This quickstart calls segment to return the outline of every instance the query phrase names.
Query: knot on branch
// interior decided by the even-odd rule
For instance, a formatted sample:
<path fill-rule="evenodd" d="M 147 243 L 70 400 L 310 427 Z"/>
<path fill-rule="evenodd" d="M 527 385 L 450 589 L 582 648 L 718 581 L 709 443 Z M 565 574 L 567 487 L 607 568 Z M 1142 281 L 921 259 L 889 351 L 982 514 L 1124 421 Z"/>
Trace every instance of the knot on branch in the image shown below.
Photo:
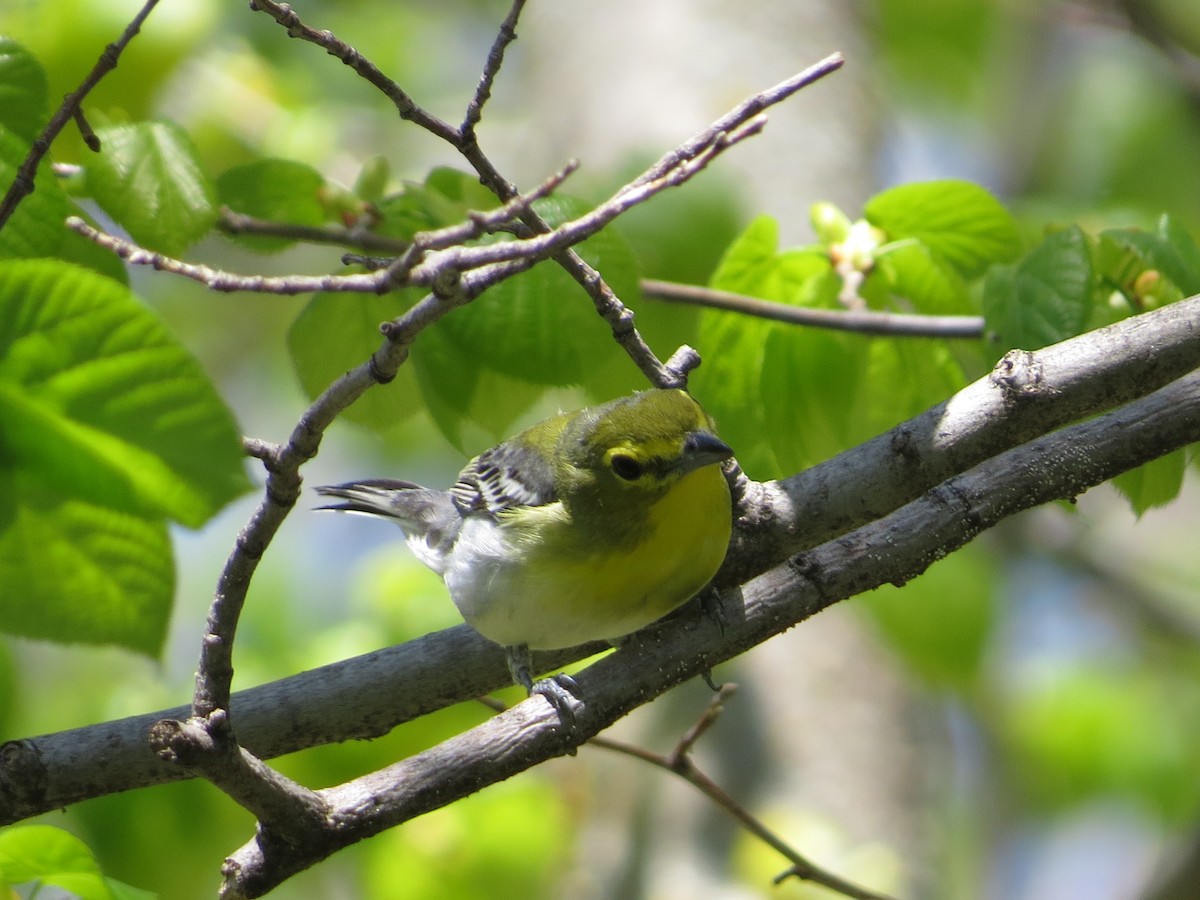
<path fill-rule="evenodd" d="M 23 810 L 30 805 L 39 806 L 46 787 L 46 767 L 34 741 L 14 740 L 0 745 L 0 810 L 4 810 L 3 821 L 16 821 L 8 811 L 24 815 Z"/>
<path fill-rule="evenodd" d="M 677 388 L 686 390 L 689 373 L 699 367 L 702 361 L 699 353 L 693 348 L 687 345 L 681 345 L 664 364 L 664 382 L 661 386 L 667 388 Z"/>
<path fill-rule="evenodd" d="M 1008 352 L 997 362 L 990 377 L 993 384 L 1000 388 L 1006 402 L 1014 402 L 1041 395 L 1048 389 L 1044 382 L 1042 366 L 1036 355 L 1029 351 L 1016 349 Z"/>
<path fill-rule="evenodd" d="M 225 752 L 232 736 L 227 713 L 219 708 L 206 718 L 193 716 L 185 721 L 169 719 L 162 719 L 152 725 L 147 735 L 148 743 L 155 754 L 163 761 L 188 768 L 197 767 L 214 756 Z"/>

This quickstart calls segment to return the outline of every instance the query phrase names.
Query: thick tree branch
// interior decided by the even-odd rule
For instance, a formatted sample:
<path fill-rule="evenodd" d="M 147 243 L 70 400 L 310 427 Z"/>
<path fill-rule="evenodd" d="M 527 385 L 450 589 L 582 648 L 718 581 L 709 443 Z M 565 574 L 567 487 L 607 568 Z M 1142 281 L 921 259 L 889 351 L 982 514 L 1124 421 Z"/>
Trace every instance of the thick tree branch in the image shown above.
<path fill-rule="evenodd" d="M 1039 376 L 1022 386 L 1010 366 L 967 387 L 942 404 L 874 440 L 781 483 L 745 484 L 742 515 L 723 579 L 734 585 L 776 566 L 791 555 L 881 517 L 939 487 L 942 482 L 1069 421 L 1116 408 L 1200 367 L 1200 296 L 1021 357 L 1022 371 Z M 501 652 L 463 625 L 418 640 L 242 692 L 231 701 L 239 739 L 250 752 L 265 758 L 328 742 L 376 736 L 405 721 L 508 684 Z M 157 719 L 186 719 L 190 710 L 181 708 L 15 742 L 0 748 L 0 823 L 11 822 L 95 796 L 190 776 L 159 761 L 145 743 L 146 732 Z M 595 646 L 538 657 L 538 668 L 549 671 L 597 650 Z M 1183 404 L 1162 414 L 1194 425 L 1195 409 Z M 334 414 L 319 400 L 312 413 L 314 428 Z M 359 390 L 371 377 L 360 370 L 348 377 L 347 390 Z M 858 564 L 873 579 L 878 560 L 864 555 Z M 1162 456 L 1174 445 L 1143 444 L 1144 453 Z M 631 675 L 623 684 L 630 694 L 640 696 L 640 681 Z M 1079 468 L 1084 457 L 1067 454 L 1061 465 Z M 276 448 L 254 441 L 256 452 L 277 457 Z M 1116 429 L 1115 419 L 1101 418 L 1094 427 Z M 1024 506 L 1042 502 L 1036 493 Z"/>
<path fill-rule="evenodd" d="M 1061 430 L 1008 451 L 948 480 L 888 516 L 797 556 L 745 584 L 739 592 L 742 603 L 724 629 L 692 616 L 649 629 L 576 676 L 585 707 L 577 712 L 576 735 L 565 734 L 551 705 L 539 695 L 429 750 L 367 776 L 319 793 L 336 811 L 338 826 L 317 849 L 317 855 L 264 847 L 256 838 L 227 860 L 224 897 L 255 897 L 345 846 L 444 805 L 571 749 L 654 697 L 790 627 L 838 601 L 886 583 L 902 584 L 1006 517 L 1055 499 L 1069 499 L 1121 472 L 1200 439 L 1200 373 L 1191 373 L 1146 397 L 1103 416 Z"/>
<path fill-rule="evenodd" d="M 989 376 L 975 382 L 937 406 L 850 451 L 780 482 L 745 483 L 739 524 L 730 555 L 717 580 L 719 585 L 733 585 L 795 553 L 888 513 L 947 478 L 1035 436 L 1144 395 L 1200 367 L 1200 299 L 1199 295 L 1034 352 L 1010 351 Z"/>

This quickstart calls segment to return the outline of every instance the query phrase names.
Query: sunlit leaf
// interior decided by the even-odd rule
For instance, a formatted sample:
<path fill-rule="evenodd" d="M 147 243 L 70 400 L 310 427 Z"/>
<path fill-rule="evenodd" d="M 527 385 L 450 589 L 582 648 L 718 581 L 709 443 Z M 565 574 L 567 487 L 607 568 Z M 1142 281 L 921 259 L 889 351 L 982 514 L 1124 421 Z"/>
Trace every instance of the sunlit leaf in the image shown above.
<path fill-rule="evenodd" d="M 200 165 L 189 137 L 175 125 L 164 122 L 142 122 L 97 128 L 96 132 L 102 143 L 103 152 L 89 159 L 86 169 L 86 189 L 100 206 L 140 244 L 170 255 L 178 255 L 210 230 L 216 218 L 215 191 Z"/>
<path fill-rule="evenodd" d="M 885 191 L 872 198 L 863 209 L 867 221 L 885 232 L 889 242 L 913 237 L 966 278 L 978 276 L 990 265 L 1013 260 L 1022 248 L 1013 217 L 998 200 L 977 184 L 955 179 L 901 185 Z"/>

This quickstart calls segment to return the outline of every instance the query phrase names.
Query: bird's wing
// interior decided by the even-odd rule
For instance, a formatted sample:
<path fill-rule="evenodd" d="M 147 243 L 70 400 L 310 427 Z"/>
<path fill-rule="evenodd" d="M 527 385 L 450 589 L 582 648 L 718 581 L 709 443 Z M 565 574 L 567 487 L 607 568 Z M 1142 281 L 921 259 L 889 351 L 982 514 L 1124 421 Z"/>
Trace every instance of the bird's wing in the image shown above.
<path fill-rule="evenodd" d="M 482 512 L 492 515 L 518 507 L 538 507 L 555 502 L 558 498 L 552 471 L 543 457 L 531 448 L 519 443 L 507 442 L 484 452 L 469 462 L 450 491 L 455 504 L 463 514 Z"/>

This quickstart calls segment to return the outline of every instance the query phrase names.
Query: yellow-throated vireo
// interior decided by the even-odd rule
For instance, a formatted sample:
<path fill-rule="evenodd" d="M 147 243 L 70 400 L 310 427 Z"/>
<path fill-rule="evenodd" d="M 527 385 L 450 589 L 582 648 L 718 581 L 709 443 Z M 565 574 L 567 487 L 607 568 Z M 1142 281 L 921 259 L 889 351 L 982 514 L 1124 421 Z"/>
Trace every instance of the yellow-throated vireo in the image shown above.
<path fill-rule="evenodd" d="M 672 611 L 702 590 L 720 567 L 729 545 L 732 518 L 729 488 L 719 464 L 732 456 L 732 450 L 714 434 L 712 418 L 683 390 L 654 389 L 546 420 L 471 459 L 448 492 L 401 481 L 375 479 L 317 488 L 318 493 L 344 501 L 324 508 L 370 513 L 396 519 L 417 558 L 442 577 L 460 614 L 478 633 L 504 647 L 511 676 L 529 692 L 544 693 L 565 719 L 573 716 L 559 679 L 532 683 L 529 650 L 565 648 L 596 640 L 614 640 L 635 632 Z"/>

